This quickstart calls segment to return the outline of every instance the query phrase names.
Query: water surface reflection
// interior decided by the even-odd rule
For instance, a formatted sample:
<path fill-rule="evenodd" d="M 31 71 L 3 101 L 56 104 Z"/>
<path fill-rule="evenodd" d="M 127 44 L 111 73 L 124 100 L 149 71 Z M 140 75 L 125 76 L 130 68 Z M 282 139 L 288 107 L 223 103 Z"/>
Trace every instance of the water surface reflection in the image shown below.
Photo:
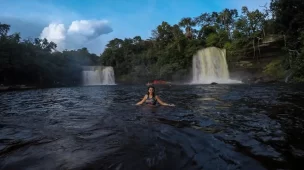
<path fill-rule="evenodd" d="M 304 89 L 300 87 L 284 85 L 214 85 L 157 87 L 157 92 L 164 101 L 176 104 L 176 107 L 150 107 L 133 105 L 142 98 L 146 91 L 146 86 L 116 86 L 105 86 L 62 88 L 45 89 L 0 93 L 1 100 L 0 105 L 1 118 L 0 123 L 0 169 L 142 169 L 251 169 L 255 170 L 264 169 L 296 169 L 301 166 L 304 155 L 303 105 Z"/>

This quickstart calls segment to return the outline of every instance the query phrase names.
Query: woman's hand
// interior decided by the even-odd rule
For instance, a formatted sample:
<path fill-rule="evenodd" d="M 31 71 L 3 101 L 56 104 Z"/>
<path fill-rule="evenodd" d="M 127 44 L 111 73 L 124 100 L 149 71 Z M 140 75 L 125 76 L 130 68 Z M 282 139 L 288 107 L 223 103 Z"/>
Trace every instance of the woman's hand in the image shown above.
<path fill-rule="evenodd" d="M 148 96 L 146 94 L 141 101 L 137 103 L 136 104 L 136 105 L 140 105 L 144 103 Z"/>
<path fill-rule="evenodd" d="M 155 97 L 160 104 L 166 106 L 176 106 L 173 104 L 168 104 L 164 102 L 157 96 Z"/>

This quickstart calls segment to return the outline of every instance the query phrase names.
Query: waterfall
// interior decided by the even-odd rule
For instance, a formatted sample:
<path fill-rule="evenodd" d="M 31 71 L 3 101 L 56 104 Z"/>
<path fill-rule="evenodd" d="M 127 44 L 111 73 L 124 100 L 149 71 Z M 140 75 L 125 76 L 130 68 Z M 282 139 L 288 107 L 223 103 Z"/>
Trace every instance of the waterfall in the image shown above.
<path fill-rule="evenodd" d="M 102 82 L 105 84 L 115 84 L 115 80 L 113 67 L 105 67 L 102 71 Z"/>
<path fill-rule="evenodd" d="M 284 79 L 285 83 L 288 83 L 291 77 L 293 76 L 294 72 L 291 70 L 290 69 L 287 73 L 286 77 L 285 75 L 285 81 Z"/>
<path fill-rule="evenodd" d="M 115 85 L 115 80 L 113 67 L 109 66 L 84 66 L 83 69 L 82 73 L 83 85 L 87 86 L 90 85 Z"/>
<path fill-rule="evenodd" d="M 233 80 L 230 79 L 229 76 L 228 66 L 226 60 L 226 51 L 225 49 L 221 49 L 214 47 L 209 47 L 198 51 L 193 57 L 192 70 L 193 77 L 192 80 L 192 84 L 209 84 L 213 82 L 218 83 L 241 83 L 241 81 Z"/>

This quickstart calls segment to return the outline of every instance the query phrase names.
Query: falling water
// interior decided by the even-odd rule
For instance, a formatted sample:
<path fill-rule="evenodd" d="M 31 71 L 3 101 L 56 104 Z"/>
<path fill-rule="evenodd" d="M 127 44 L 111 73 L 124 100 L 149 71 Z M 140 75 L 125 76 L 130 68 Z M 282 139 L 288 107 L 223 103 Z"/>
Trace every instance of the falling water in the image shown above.
<path fill-rule="evenodd" d="M 115 84 L 114 72 L 113 67 L 105 67 L 102 71 L 102 81 L 104 84 L 108 84 L 112 85 L 110 84 Z"/>
<path fill-rule="evenodd" d="M 287 76 L 285 78 L 285 83 L 288 83 L 291 77 L 293 76 L 294 72 L 292 70 L 287 72 Z"/>
<path fill-rule="evenodd" d="M 82 76 L 83 80 L 83 85 L 115 85 L 115 80 L 113 67 L 109 66 L 86 66 L 84 67 L 83 68 Z"/>
<path fill-rule="evenodd" d="M 225 49 L 221 49 L 214 47 L 209 47 L 204 49 L 200 50 L 194 55 L 193 60 L 193 75 L 192 84 L 209 84 L 214 82 L 217 83 L 242 83 L 239 81 L 230 79 L 229 76 L 228 66 L 226 60 L 226 51 Z"/>

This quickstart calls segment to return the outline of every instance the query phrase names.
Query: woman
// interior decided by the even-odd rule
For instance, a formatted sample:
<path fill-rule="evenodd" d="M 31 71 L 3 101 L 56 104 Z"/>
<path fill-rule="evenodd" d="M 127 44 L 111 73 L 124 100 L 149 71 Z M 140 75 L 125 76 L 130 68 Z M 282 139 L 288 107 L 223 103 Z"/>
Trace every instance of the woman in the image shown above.
<path fill-rule="evenodd" d="M 161 104 L 161 105 L 168 106 L 176 106 L 173 104 L 168 104 L 164 102 L 156 95 L 155 94 L 155 88 L 153 86 L 149 86 L 148 88 L 148 92 L 141 101 L 136 104 L 136 105 L 140 105 L 144 103 L 144 102 L 149 105 L 156 105 L 157 102 Z"/>

